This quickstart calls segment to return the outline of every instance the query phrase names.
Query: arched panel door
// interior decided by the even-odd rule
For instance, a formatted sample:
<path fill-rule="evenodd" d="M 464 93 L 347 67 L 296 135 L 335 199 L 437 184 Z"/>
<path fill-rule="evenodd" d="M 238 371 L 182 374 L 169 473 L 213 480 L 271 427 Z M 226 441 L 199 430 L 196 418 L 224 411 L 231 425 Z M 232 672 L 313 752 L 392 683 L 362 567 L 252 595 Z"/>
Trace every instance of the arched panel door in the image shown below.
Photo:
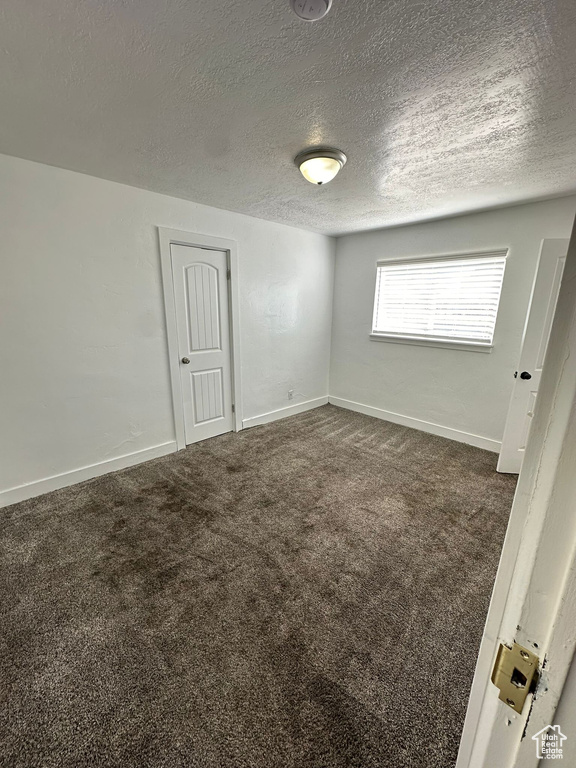
<path fill-rule="evenodd" d="M 171 244 L 171 253 L 178 335 L 178 340 L 186 442 L 189 444 L 233 430 L 231 363 L 227 268 L 227 254 L 223 251 Z"/>

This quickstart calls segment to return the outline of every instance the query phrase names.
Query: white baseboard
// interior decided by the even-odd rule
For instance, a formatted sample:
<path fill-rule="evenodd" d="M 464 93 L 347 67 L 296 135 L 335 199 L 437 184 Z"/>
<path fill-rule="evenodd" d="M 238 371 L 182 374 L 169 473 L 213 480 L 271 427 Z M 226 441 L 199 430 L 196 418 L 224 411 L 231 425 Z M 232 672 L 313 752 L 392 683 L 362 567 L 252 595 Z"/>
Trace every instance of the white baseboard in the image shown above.
<path fill-rule="evenodd" d="M 0 492 L 0 507 L 3 507 L 96 477 L 154 459 L 176 451 L 177 447 L 175 440 L 166 443 L 77 469 L 6 490 Z"/>
<path fill-rule="evenodd" d="M 438 436 L 444 437 L 497 453 L 501 450 L 501 442 L 496 440 L 411 417 L 377 408 L 341 398 L 330 396 L 328 401 L 333 405 L 361 413 L 404 426 L 409 427 Z"/>
<path fill-rule="evenodd" d="M 333 396 L 326 396 L 303 402 L 243 420 L 242 427 L 247 428 L 265 424 L 323 406 L 327 403 L 412 428 L 498 453 L 501 447 L 500 441 L 462 431 Z M 0 508 L 99 476 L 148 461 L 176 451 L 178 446 L 174 440 L 166 443 L 80 468 L 71 471 L 5 490 L 0 492 Z"/>
<path fill-rule="evenodd" d="M 248 428 L 269 423 L 274 421 L 280 419 L 307 411 L 327 404 L 329 400 L 327 396 L 298 403 L 293 405 L 243 420 L 242 424 L 243 428 Z"/>

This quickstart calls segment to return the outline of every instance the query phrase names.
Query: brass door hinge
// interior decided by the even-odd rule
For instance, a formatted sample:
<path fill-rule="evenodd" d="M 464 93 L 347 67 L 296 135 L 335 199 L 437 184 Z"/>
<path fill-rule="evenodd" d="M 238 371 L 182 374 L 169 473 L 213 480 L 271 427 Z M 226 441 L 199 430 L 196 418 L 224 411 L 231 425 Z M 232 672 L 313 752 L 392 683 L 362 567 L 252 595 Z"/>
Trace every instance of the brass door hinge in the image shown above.
<path fill-rule="evenodd" d="M 534 692 L 539 676 L 538 666 L 539 658 L 531 651 L 514 642 L 512 648 L 500 644 L 493 670 L 491 679 L 493 683 L 500 691 L 499 698 L 518 713 L 521 713 L 526 699 L 529 693 Z"/>

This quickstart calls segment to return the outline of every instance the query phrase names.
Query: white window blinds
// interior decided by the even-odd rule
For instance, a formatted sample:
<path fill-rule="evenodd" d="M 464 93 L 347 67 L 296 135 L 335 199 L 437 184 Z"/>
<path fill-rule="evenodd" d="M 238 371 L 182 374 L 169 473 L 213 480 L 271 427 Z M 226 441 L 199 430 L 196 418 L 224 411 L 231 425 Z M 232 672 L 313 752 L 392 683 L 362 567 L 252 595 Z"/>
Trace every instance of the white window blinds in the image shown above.
<path fill-rule="evenodd" d="M 488 346 L 492 344 L 505 266 L 506 251 L 492 254 L 451 257 L 399 262 L 378 262 L 373 324 L 372 334 L 397 338 L 448 341 Z"/>

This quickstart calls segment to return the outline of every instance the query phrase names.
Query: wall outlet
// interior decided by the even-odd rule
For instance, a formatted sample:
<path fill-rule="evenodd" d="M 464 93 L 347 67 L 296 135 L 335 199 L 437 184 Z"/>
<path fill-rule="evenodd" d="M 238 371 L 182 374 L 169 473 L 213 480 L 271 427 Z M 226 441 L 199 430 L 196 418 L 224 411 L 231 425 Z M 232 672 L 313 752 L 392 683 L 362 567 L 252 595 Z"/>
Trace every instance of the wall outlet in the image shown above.
<path fill-rule="evenodd" d="M 294 396 L 294 391 L 293 389 L 289 389 L 288 392 L 288 400 L 292 400 Z"/>

